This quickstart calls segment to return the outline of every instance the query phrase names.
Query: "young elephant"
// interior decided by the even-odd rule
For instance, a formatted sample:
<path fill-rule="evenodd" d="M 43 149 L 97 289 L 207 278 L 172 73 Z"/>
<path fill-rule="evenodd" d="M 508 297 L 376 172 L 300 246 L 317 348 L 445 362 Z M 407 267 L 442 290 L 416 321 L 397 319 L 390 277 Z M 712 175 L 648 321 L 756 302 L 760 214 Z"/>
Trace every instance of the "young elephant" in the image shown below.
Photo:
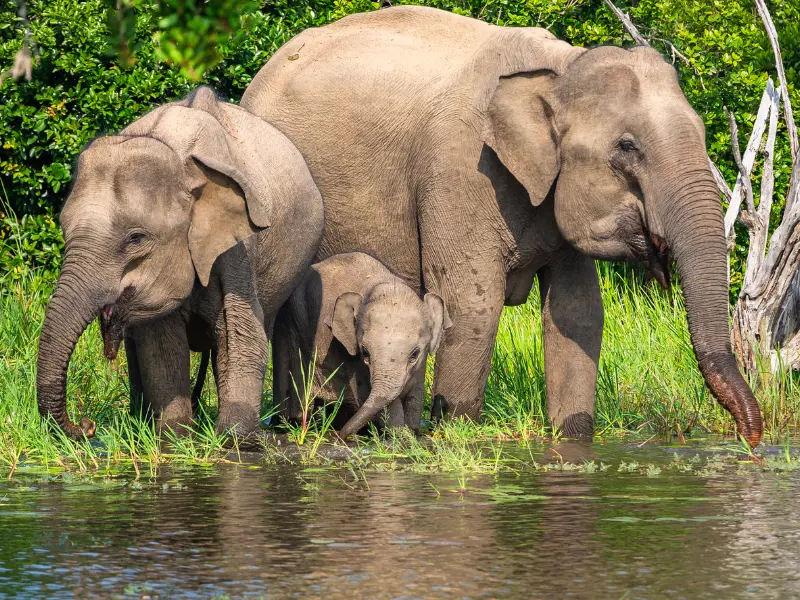
<path fill-rule="evenodd" d="M 327 402 L 335 401 L 343 392 L 343 400 L 339 415 L 349 418 L 339 434 L 344 438 L 361 429 L 383 409 L 390 406 L 389 426 L 406 425 L 418 433 L 424 396 L 424 379 L 427 356 L 436 352 L 451 323 L 441 297 L 430 292 L 422 299 L 402 280 L 376 259 L 361 253 L 347 253 L 333 256 L 309 268 L 306 275 L 277 315 L 274 336 L 274 397 L 280 404 L 282 416 L 288 420 L 298 419 L 300 415 L 299 395 L 305 395 L 301 361 L 309 361 L 317 353 L 313 395 Z M 335 375 L 323 389 L 322 383 L 335 371 Z"/>
<path fill-rule="evenodd" d="M 218 101 L 210 88 L 201 87 L 184 100 L 156 108 L 121 132 L 96 139 L 80 155 L 74 185 L 60 217 L 67 247 L 62 270 L 46 315 L 39 342 L 37 392 L 40 414 L 51 415 L 70 437 L 92 436 L 96 426 L 86 418 L 75 425 L 66 414 L 66 376 L 69 359 L 80 335 L 93 319 L 100 317 L 106 356 L 113 358 L 124 339 L 130 378 L 132 412 L 152 413 L 159 427 L 183 428 L 192 422 L 189 367 L 190 350 L 211 353 L 220 403 L 218 428 L 245 436 L 259 431 L 264 376 L 268 362 L 268 334 L 275 315 L 314 259 L 325 223 L 322 198 L 298 149 L 273 126 L 237 106 Z"/>

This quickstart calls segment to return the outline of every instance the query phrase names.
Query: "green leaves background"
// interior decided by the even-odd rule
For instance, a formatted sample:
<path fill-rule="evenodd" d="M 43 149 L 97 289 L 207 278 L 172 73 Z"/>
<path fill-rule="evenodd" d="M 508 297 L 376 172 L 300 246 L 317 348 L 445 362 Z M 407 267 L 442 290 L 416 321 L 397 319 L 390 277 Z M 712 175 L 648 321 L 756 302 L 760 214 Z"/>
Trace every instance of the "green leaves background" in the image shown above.
<path fill-rule="evenodd" d="M 322 25 L 351 13 L 378 9 L 378 3 L 358 0 L 28 0 L 28 16 L 37 47 L 31 82 L 7 79 L 0 88 L 0 180 L 5 191 L 5 213 L 56 215 L 67 193 L 76 155 L 95 136 L 120 129 L 157 105 L 181 97 L 202 82 L 209 84 L 235 103 L 254 75 L 278 47 L 305 28 Z M 639 28 L 677 68 L 687 97 L 706 122 L 709 153 L 730 183 L 736 179 L 724 106 L 735 113 L 744 145 L 768 76 L 775 76 L 771 48 L 751 0 L 621 0 L 616 4 L 628 13 Z M 418 2 L 503 25 L 546 27 L 560 38 L 581 46 L 633 43 L 601 0 L 426 0 Z M 800 111 L 800 2 L 794 0 L 768 2 L 779 34 L 794 107 Z M 16 0 L 0 0 L 0 69 L 10 68 L 24 38 Z M 776 201 L 772 212 L 776 223 L 781 215 L 790 169 L 788 143 L 781 123 L 776 151 Z M 739 271 L 746 252 L 747 234 L 740 230 L 733 258 L 733 293 L 741 278 Z M 16 234 L 8 226 L 0 227 L 0 269 L 5 268 L 14 250 L 8 239 Z M 23 229 L 39 227 L 37 219 L 20 223 Z M 670 42 L 689 62 L 673 54 Z M 48 247 L 58 249 L 58 239 L 47 241 Z M 34 265 L 42 264 L 35 253 L 29 257 Z"/>

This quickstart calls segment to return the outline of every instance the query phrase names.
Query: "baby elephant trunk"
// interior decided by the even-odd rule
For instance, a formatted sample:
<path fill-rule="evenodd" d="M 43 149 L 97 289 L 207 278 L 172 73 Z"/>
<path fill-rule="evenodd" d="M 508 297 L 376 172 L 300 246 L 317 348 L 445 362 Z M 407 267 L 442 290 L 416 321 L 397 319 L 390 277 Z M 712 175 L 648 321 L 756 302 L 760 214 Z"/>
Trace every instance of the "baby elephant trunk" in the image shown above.
<path fill-rule="evenodd" d="M 376 417 L 383 409 L 388 407 L 402 392 L 403 388 L 403 382 L 392 383 L 383 381 L 373 381 L 372 389 L 369 396 L 365 402 L 341 430 L 339 434 L 342 439 L 345 439 L 352 434 L 356 433 Z"/>

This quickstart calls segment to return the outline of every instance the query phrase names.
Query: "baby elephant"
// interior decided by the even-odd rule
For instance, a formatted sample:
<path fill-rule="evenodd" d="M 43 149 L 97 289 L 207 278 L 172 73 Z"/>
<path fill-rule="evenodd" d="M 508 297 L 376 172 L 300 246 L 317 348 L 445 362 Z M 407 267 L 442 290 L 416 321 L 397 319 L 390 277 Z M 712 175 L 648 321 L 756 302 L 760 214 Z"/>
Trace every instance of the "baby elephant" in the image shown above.
<path fill-rule="evenodd" d="M 316 365 L 312 396 L 332 403 L 343 393 L 343 400 L 337 418 L 336 426 L 347 420 L 340 432 L 342 439 L 358 431 L 389 406 L 389 425 L 394 427 L 406 425 L 418 433 L 424 397 L 424 380 L 427 355 L 435 353 L 451 323 L 442 300 L 437 294 L 427 293 L 423 300 L 402 280 L 376 259 L 363 253 L 348 253 L 333 256 L 309 268 L 301 282 L 277 315 L 273 341 L 274 397 L 279 404 L 281 416 L 288 420 L 298 420 L 301 416 L 300 398 L 305 397 L 302 367 L 307 373 L 316 348 Z M 335 372 L 328 385 L 322 384 Z"/>

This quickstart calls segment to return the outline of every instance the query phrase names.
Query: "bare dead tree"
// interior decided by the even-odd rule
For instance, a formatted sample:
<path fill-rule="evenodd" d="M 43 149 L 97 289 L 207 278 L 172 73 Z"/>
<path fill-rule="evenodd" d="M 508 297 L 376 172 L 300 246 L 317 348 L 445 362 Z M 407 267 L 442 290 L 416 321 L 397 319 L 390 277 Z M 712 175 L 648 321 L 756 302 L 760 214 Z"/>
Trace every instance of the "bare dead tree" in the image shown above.
<path fill-rule="evenodd" d="M 798 136 L 791 105 L 777 33 L 765 0 L 754 0 L 773 50 L 778 78 L 778 88 L 769 78 L 761 100 L 753 128 L 743 156 L 739 149 L 738 130 L 734 116 L 728 112 L 734 158 L 739 172 L 732 192 L 715 164 L 709 161 L 720 191 L 728 202 L 725 218 L 725 232 L 731 249 L 734 233 L 734 222 L 738 219 L 749 231 L 749 246 L 741 292 L 733 313 L 732 344 L 744 367 L 756 375 L 761 364 L 773 373 L 781 367 L 800 370 L 800 166 Z M 773 205 L 774 185 L 774 152 L 781 101 L 789 139 L 793 167 L 781 222 L 770 235 L 770 219 Z M 753 169 L 765 132 L 767 136 L 763 149 L 763 165 L 758 206 L 755 205 L 751 179 Z M 608 0 L 604 0 L 636 42 L 642 45 L 650 45 L 627 16 Z M 744 200 L 747 209 L 740 210 Z"/>
<path fill-rule="evenodd" d="M 786 126 L 789 134 L 789 140 L 793 164 L 796 164 L 799 149 L 798 146 L 798 135 L 796 126 L 793 116 L 781 53 L 779 45 L 777 32 L 764 0 L 755 0 L 756 7 L 763 22 L 773 50 L 778 78 L 784 105 L 784 113 Z"/>

